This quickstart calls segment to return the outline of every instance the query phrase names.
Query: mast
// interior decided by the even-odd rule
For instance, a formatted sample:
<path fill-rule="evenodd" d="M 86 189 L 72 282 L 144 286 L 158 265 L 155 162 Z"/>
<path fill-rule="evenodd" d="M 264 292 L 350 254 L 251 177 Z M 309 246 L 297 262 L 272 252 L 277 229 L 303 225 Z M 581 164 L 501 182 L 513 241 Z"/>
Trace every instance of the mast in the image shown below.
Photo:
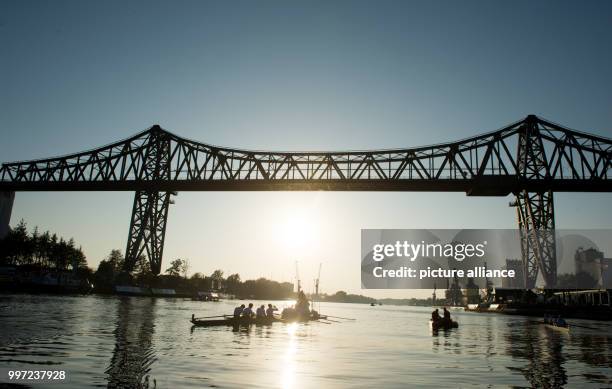
<path fill-rule="evenodd" d="M 432 298 L 432 305 L 435 306 L 436 304 L 436 299 L 437 301 L 436 294 L 436 284 L 434 281 L 434 286 Z"/>
<path fill-rule="evenodd" d="M 322 263 L 320 263 L 317 277 L 315 280 L 315 294 L 313 297 L 312 301 L 313 309 L 316 307 L 314 307 L 315 301 L 315 297 L 318 301 L 319 287 L 319 283 L 321 271 Z"/>
<path fill-rule="evenodd" d="M 315 296 L 319 297 L 318 296 L 319 292 L 319 283 L 321 271 L 322 263 L 320 263 L 317 279 L 315 281 Z"/>
<path fill-rule="evenodd" d="M 301 284 L 299 274 L 298 262 L 297 260 L 295 261 L 296 271 L 297 288 L 297 292 L 298 294 L 301 290 Z"/>

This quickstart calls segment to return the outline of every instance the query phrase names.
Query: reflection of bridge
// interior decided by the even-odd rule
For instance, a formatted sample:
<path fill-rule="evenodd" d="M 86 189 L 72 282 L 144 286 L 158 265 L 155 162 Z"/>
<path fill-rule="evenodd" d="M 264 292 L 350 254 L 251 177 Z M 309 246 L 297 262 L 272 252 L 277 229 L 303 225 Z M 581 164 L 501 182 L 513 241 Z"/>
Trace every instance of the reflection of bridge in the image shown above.
<path fill-rule="evenodd" d="M 118 301 L 116 326 L 114 331 L 115 345 L 110 363 L 106 370 L 109 388 L 115 388 L 128 387 L 145 389 L 156 387 L 156 380 L 152 376 L 151 367 L 157 360 L 153 343 L 155 328 L 156 299 L 122 299 Z"/>
<path fill-rule="evenodd" d="M 270 152 L 239 150 L 212 146 L 180 138 L 156 126 L 125 140 L 92 150 L 61 157 L 3 164 L 0 173 L 0 189 L 11 199 L 14 191 L 136 191 L 126 254 L 127 270 L 132 268 L 137 257 L 146 252 L 155 273 L 160 272 L 167 215 L 172 193 L 179 190 L 200 191 L 327 190 L 340 191 L 448 191 L 465 192 L 469 195 L 498 196 L 515 195 L 520 228 L 525 232 L 522 242 L 527 287 L 533 287 L 540 269 L 547 285 L 552 286 L 556 284 L 556 260 L 553 234 L 531 234 L 536 230 L 554 229 L 553 192 L 612 192 L 612 140 L 571 130 L 531 115 L 524 119 L 497 131 L 455 142 L 416 148 L 372 151 L 328 152 Z"/>

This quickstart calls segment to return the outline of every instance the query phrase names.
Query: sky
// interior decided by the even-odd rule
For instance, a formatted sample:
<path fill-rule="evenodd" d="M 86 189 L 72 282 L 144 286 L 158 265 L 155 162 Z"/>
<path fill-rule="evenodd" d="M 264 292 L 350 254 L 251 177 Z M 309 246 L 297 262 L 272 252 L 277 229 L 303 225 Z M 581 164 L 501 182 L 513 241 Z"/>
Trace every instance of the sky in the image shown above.
<path fill-rule="evenodd" d="M 211 144 L 239 148 L 269 150 L 335 150 L 410 147 L 450 141 L 490 131 L 533 114 L 582 131 L 612 138 L 612 3 L 608 1 L 499 1 L 319 1 L 299 2 L 273 1 L 0 1 L 0 162 L 55 156 L 85 150 L 125 138 L 156 123 L 177 135 Z M 218 268 L 246 279 L 263 276 L 292 281 L 298 260 L 303 284 L 309 289 L 322 262 L 321 290 L 330 293 L 340 289 L 380 297 L 411 297 L 418 292 L 360 290 L 360 229 L 365 228 L 515 228 L 516 211 L 508 206 L 511 197 L 467 197 L 462 193 L 272 192 L 180 192 L 170 211 L 162 269 L 174 258 L 190 259 L 191 272 L 209 273 Z M 56 232 L 81 244 L 93 268 L 114 248 L 125 250 L 133 197 L 130 192 L 21 192 L 16 194 L 11 225 L 23 218 L 29 225 Z M 555 198 L 557 228 L 612 228 L 610 194 L 559 194 Z M 287 231 L 302 230 L 299 239 Z"/>

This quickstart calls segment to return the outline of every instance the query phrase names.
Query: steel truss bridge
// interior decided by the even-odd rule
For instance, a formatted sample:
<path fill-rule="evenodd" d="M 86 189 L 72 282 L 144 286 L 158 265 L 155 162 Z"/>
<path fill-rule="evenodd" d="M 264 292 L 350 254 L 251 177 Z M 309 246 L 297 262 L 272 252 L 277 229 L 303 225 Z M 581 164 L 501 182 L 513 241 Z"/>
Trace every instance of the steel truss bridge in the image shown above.
<path fill-rule="evenodd" d="M 526 288 L 533 288 L 540 271 L 547 287 L 556 285 L 555 226 L 553 192 L 612 192 L 612 140 L 569 129 L 530 114 L 524 119 L 499 130 L 454 142 L 415 148 L 365 151 L 323 152 L 277 152 L 255 151 L 218 147 L 178 137 L 156 125 L 127 139 L 96 149 L 60 157 L 2 164 L 0 171 L 0 191 L 11 197 L 15 191 L 134 191 L 135 195 L 126 252 L 125 270 L 131 271 L 137 258 L 143 254 L 148 257 L 153 273 L 160 274 L 167 217 L 172 195 L 179 191 L 309 191 L 318 190 L 341 191 L 416 191 L 463 192 L 471 196 L 501 196 L 514 195 L 521 235 L 522 251 Z"/>

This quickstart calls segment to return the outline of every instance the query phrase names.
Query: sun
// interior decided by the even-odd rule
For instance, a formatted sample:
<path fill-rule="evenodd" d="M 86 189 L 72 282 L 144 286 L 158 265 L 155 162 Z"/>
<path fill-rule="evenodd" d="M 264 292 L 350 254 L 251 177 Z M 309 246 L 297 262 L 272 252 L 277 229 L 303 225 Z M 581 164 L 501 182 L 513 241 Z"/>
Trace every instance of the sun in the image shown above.
<path fill-rule="evenodd" d="M 292 251 L 299 251 L 307 248 L 314 242 L 315 226 L 313 219 L 313 215 L 304 209 L 294 209 L 287 209 L 281 217 L 277 227 L 276 234 L 280 244 L 285 248 Z"/>

